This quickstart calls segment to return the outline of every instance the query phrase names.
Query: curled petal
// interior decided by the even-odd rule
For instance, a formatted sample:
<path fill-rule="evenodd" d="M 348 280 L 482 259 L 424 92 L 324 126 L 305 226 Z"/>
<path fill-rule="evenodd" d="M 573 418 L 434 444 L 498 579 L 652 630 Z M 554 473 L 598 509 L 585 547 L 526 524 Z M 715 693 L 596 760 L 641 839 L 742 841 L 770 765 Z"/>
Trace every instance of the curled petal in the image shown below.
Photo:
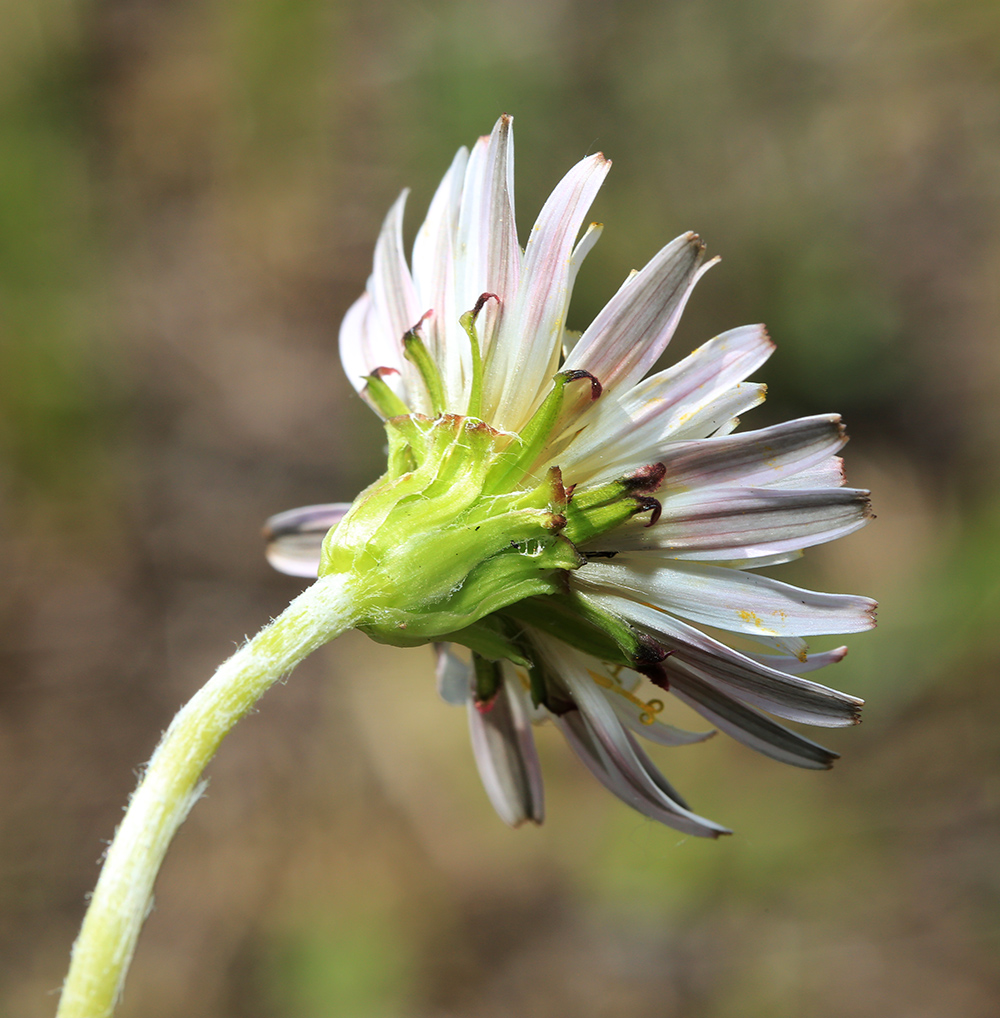
<path fill-rule="evenodd" d="M 455 706 L 464 706 L 469 701 L 471 684 L 473 676 L 471 666 L 455 654 L 451 649 L 452 644 L 439 642 L 434 644 L 437 686 L 439 694 L 446 703 Z"/>
<path fill-rule="evenodd" d="M 265 553 L 268 561 L 277 571 L 294 576 L 316 578 L 319 566 L 323 541 L 330 530 L 336 527 L 350 508 L 345 502 L 302 507 L 274 515 L 266 521 L 263 532 L 267 544 Z"/>
<path fill-rule="evenodd" d="M 541 773 L 523 693 L 516 679 L 506 675 L 495 697 L 488 705 L 477 704 L 471 691 L 467 701 L 470 733 L 475 758 L 483 785 L 494 808 L 503 821 L 514 828 L 529 820 L 540 825 L 545 817 Z"/>

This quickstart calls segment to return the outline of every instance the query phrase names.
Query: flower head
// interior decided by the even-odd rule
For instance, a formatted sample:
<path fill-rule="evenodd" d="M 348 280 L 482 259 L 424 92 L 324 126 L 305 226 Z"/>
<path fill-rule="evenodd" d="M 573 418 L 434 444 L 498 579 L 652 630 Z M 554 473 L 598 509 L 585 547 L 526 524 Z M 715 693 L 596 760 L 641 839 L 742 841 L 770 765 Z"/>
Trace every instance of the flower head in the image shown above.
<path fill-rule="evenodd" d="M 804 636 L 862 631 L 874 625 L 874 602 L 864 597 L 809 592 L 758 572 L 862 527 L 869 514 L 867 492 L 845 488 L 839 451 L 846 439 L 839 417 L 830 413 L 736 435 L 740 415 L 764 400 L 764 385 L 747 381 L 774 349 L 763 326 L 746 326 L 720 334 L 665 371 L 647 375 L 663 353 L 705 264 L 703 243 L 691 232 L 676 238 L 629 278 L 575 343 L 564 323 L 577 270 L 602 230 L 596 223 L 579 233 L 610 164 L 600 153 L 578 162 L 552 191 L 521 250 L 515 230 L 511 120 L 506 116 L 468 152 L 460 149 L 436 192 L 407 266 L 402 241 L 403 193 L 384 221 L 366 291 L 347 313 L 339 335 L 342 361 L 350 381 L 385 422 L 389 443 L 387 472 L 350 505 L 311 506 L 269 520 L 271 564 L 297 576 L 351 573 L 362 579 L 366 600 L 361 628 L 375 639 L 400 645 L 435 644 L 440 688 L 446 700 L 467 705 L 475 757 L 491 802 L 508 824 L 543 820 L 542 786 L 530 725 L 551 719 L 597 779 L 641 813 L 689 833 L 715 837 L 726 829 L 691 812 L 644 751 L 637 736 L 668 746 L 699 742 L 714 733 L 684 732 L 657 719 L 668 691 L 731 736 L 778 760 L 808 768 L 827 768 L 837 756 L 771 717 L 827 727 L 856 723 L 861 701 L 802 676 L 843 658 L 847 648 L 809 655 Z M 704 632 L 703 626 L 739 634 L 757 650 L 737 651 Z M 452 650 L 452 643 L 471 649 L 471 664 Z"/>

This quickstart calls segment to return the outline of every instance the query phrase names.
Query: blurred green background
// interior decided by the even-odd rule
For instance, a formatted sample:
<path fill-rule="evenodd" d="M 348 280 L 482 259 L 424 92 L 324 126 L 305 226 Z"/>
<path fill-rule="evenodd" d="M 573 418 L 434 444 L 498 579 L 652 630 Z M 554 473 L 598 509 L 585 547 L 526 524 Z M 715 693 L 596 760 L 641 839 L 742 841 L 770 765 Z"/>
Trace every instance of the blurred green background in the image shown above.
<path fill-rule="evenodd" d="M 876 523 L 783 572 L 784 579 L 879 597 L 880 629 L 858 638 L 828 681 L 869 699 L 865 725 L 828 738 L 845 756 L 830 775 L 786 769 L 722 738 L 659 758 L 698 811 L 735 828 L 736 836 L 711 845 L 648 823 L 596 787 L 552 730 L 540 731 L 550 810 L 545 828 L 510 832 L 493 816 L 474 771 L 462 715 L 437 700 L 426 651 L 391 651 L 348 636 L 307 663 L 229 738 L 210 770 L 212 784 L 168 855 L 120 1014 L 153 1018 L 543 1018 L 555 1016 L 986 1018 L 1000 1011 L 1000 625 L 1000 347 L 1000 6 L 991 0 L 469 0 L 32 0 L 0 4 L 0 960 L 0 1016 L 50 1015 L 99 859 L 142 764 L 174 712 L 239 640 L 277 613 L 300 587 L 264 565 L 258 531 L 265 516 L 294 505 L 350 498 L 379 471 L 381 429 L 341 375 L 335 343 L 339 318 L 363 286 L 379 221 L 401 187 L 411 185 L 410 236 L 454 150 L 488 131 L 501 111 L 515 114 L 521 239 L 549 190 L 573 161 L 600 148 L 617 163 L 592 213 L 608 227 L 581 274 L 569 324 L 583 327 L 627 274 L 676 233 L 695 228 L 724 260 L 700 285 L 670 355 L 738 323 L 766 321 L 780 349 L 763 372 L 772 396 L 749 424 L 839 409 L 850 427 L 849 481 L 874 488 Z"/>

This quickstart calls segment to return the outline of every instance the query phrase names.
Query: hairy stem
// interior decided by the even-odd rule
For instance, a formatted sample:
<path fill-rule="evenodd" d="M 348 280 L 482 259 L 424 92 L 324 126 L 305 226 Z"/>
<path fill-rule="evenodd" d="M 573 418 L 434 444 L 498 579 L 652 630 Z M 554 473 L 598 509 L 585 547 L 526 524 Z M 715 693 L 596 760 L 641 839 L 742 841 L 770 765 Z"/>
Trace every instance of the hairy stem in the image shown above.
<path fill-rule="evenodd" d="M 324 577 L 293 601 L 279 617 L 222 664 L 210 681 L 178 713 L 155 750 L 110 847 L 80 933 L 73 947 L 70 969 L 63 987 L 57 1018 L 108 1018 L 114 1011 L 143 921 L 151 908 L 153 884 L 172 837 L 203 790 L 202 772 L 233 725 L 249 712 L 270 686 L 311 652 L 353 626 L 359 609 L 356 590 L 344 573 Z"/>

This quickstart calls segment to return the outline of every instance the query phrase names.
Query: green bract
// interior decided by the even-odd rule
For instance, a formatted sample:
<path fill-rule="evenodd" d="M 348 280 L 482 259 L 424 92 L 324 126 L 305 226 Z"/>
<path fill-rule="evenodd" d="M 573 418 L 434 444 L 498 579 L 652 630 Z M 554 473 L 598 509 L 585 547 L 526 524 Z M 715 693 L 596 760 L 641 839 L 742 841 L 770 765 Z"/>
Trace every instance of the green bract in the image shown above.
<path fill-rule="evenodd" d="M 385 425 L 389 444 L 387 473 L 360 495 L 342 521 L 328 533 L 323 545 L 319 575 L 350 574 L 358 579 L 368 607 L 359 628 L 378 641 L 408 647 L 445 638 L 470 645 L 488 656 L 521 659 L 515 644 L 497 626 L 468 629 L 490 615 L 533 596 L 558 594 L 566 589 L 565 574 L 588 560 L 576 543 L 595 538 L 637 514 L 657 511 L 659 503 L 638 493 L 662 473 L 646 471 L 642 476 L 585 489 L 566 490 L 558 467 L 550 467 L 539 481 L 527 470 L 557 421 L 566 384 L 590 377 L 557 375 L 551 395 L 518 436 L 494 430 L 482 420 L 445 413 L 432 418 L 413 413 L 389 418 Z"/>

